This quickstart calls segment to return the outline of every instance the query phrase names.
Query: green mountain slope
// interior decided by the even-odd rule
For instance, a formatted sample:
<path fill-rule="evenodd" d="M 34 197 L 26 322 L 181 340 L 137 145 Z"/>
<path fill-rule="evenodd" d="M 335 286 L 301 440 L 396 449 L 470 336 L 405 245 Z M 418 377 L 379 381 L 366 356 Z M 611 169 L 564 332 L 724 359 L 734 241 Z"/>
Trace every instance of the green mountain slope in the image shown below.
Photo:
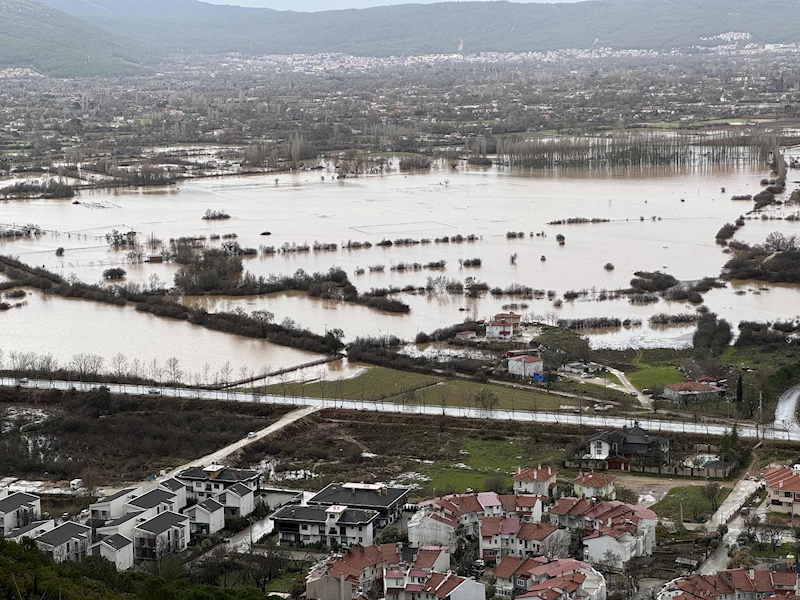
<path fill-rule="evenodd" d="M 135 42 L 121 41 L 114 35 L 79 19 L 32 0 L 0 0 L 0 68 L 21 66 L 33 68 L 43 74 L 60 77 L 127 74 L 139 71 L 143 54 Z"/>
<path fill-rule="evenodd" d="M 505 2 L 450 2 L 424 5 L 414 4 L 363 9 L 304 13 L 212 5 L 194 0 L 43 0 L 110 31 L 174 50 L 204 53 L 235 51 L 250 53 L 339 52 L 366 55 L 414 54 L 455 52 L 463 37 L 465 53 L 484 51 L 535 51 L 602 46 L 617 48 L 665 48 L 712 44 L 701 39 L 732 31 L 751 33 L 753 41 L 762 43 L 800 41 L 800 2 L 796 0 L 600 0 L 560 4 L 528 4 Z"/>

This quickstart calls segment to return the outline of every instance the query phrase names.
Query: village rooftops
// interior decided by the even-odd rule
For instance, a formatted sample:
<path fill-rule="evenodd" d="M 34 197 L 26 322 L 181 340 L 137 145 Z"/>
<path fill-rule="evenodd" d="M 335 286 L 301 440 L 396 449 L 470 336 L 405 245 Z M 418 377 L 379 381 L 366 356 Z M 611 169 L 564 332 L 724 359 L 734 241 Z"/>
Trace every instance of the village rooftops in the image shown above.
<path fill-rule="evenodd" d="M 129 505 L 146 510 L 156 507 L 164 503 L 171 503 L 178 497 L 173 493 L 158 489 L 153 489 L 153 490 L 128 502 Z"/>
<path fill-rule="evenodd" d="M 414 567 L 418 569 L 424 569 L 422 570 L 432 569 L 436 561 L 445 549 L 437 546 L 424 546 L 418 551 L 414 561 Z"/>
<path fill-rule="evenodd" d="M 117 526 L 130 520 L 142 514 L 145 511 L 133 511 L 122 516 L 118 518 L 107 522 L 104 527 L 110 527 Z"/>
<path fill-rule="evenodd" d="M 519 530 L 516 534 L 517 539 L 526 540 L 542 541 L 559 529 L 559 527 L 545 523 L 533 523 L 525 522 L 520 526 Z"/>
<path fill-rule="evenodd" d="M 547 481 L 556 475 L 558 473 L 550 467 L 543 468 L 540 466 L 536 468 L 519 469 L 512 477 L 514 481 L 532 482 Z"/>
<path fill-rule="evenodd" d="M 10 531 L 7 537 L 13 539 L 31 532 L 43 527 L 47 527 L 47 524 L 52 521 L 46 520 L 37 520 L 39 521 L 34 521 L 25 526 L 14 529 Z"/>
<path fill-rule="evenodd" d="M 34 502 L 39 499 L 36 496 L 22 492 L 16 492 L 0 500 L 0 513 L 10 513 L 24 506 L 32 506 Z"/>
<path fill-rule="evenodd" d="M 765 570 L 738 569 L 719 571 L 714 574 L 694 575 L 674 580 L 667 585 L 664 591 L 677 600 L 713 600 L 724 597 L 738 596 L 742 593 L 757 593 L 764 597 L 776 595 L 784 597 L 788 594 L 794 594 L 797 581 L 797 574 L 793 572 L 772 572 Z"/>
<path fill-rule="evenodd" d="M 166 488 L 172 492 L 176 492 L 181 489 L 185 487 L 185 485 L 174 478 L 169 478 L 165 480 L 160 482 L 159 481 L 159 485 Z"/>
<path fill-rule="evenodd" d="M 135 528 L 144 531 L 157 535 L 167 531 L 173 527 L 181 527 L 189 517 L 169 511 L 166 511 L 139 525 Z"/>
<path fill-rule="evenodd" d="M 75 538 L 84 538 L 89 539 L 92 531 L 90 527 L 73 522 L 66 522 L 43 534 L 37 537 L 36 541 L 46 544 L 50 546 L 57 547 Z"/>
<path fill-rule="evenodd" d="M 118 499 L 122 497 L 130 494 L 136 491 L 135 488 L 127 488 L 119 491 L 113 494 L 99 498 L 95 504 L 102 503 L 110 502 Z"/>
<path fill-rule="evenodd" d="M 257 480 L 259 476 L 259 472 L 254 470 L 246 469 L 236 469 L 230 468 L 220 465 L 212 465 L 203 468 L 197 467 L 189 468 L 179 473 L 175 478 L 196 481 L 208 481 L 212 480 L 218 482 L 228 484 L 245 481 Z"/>
<path fill-rule="evenodd" d="M 587 473 L 582 472 L 572 481 L 576 484 L 586 487 L 600 488 L 615 481 L 617 478 L 612 475 L 604 473 L 597 473 L 593 472 Z"/>
<path fill-rule="evenodd" d="M 423 587 L 426 592 L 430 594 L 434 594 L 441 600 L 446 598 L 459 586 L 465 581 L 465 579 L 451 573 L 444 574 L 440 573 L 433 573 L 425 583 Z"/>
<path fill-rule="evenodd" d="M 570 516 L 583 515 L 592 508 L 592 504 L 591 500 L 584 498 L 573 498 L 568 497 L 564 498 L 560 498 L 552 508 L 551 506 L 549 513 L 556 515 L 566 515 Z"/>
<path fill-rule="evenodd" d="M 211 498 L 209 498 L 199 503 L 196 506 L 205 510 L 209 512 L 214 512 L 224 508 L 224 505 Z"/>
<path fill-rule="evenodd" d="M 240 497 L 243 497 L 254 491 L 247 486 L 241 483 L 235 483 L 226 489 L 226 492 L 231 492 Z"/>
<path fill-rule="evenodd" d="M 327 522 L 330 513 L 328 509 L 324 507 L 317 508 L 310 506 L 285 506 L 277 511 L 272 517 L 273 520 L 325 523 Z M 376 511 L 343 507 L 342 511 L 335 511 L 340 515 L 337 521 L 337 525 L 344 525 L 349 524 L 354 525 L 367 524 L 375 520 L 379 516 Z"/>
<path fill-rule="evenodd" d="M 103 543 L 116 550 L 119 550 L 133 543 L 130 539 L 120 534 L 117 534 L 103 538 L 100 542 Z"/>
<path fill-rule="evenodd" d="M 513 361 L 516 362 L 530 363 L 543 362 L 543 359 L 537 356 L 533 355 L 524 355 L 508 358 L 509 362 Z"/>
<path fill-rule="evenodd" d="M 338 505 L 384 509 L 404 501 L 410 491 L 406 488 L 387 487 L 380 484 L 360 484 L 348 483 L 342 484 L 332 483 L 322 490 L 309 500 L 309 504 Z"/>
<path fill-rule="evenodd" d="M 679 393 L 689 393 L 716 392 L 721 391 L 719 387 L 706 382 L 692 381 L 686 381 L 673 384 L 669 384 L 664 387 Z"/>
<path fill-rule="evenodd" d="M 765 475 L 765 480 L 768 488 L 781 490 L 789 492 L 800 492 L 800 469 L 796 469 L 780 467 L 777 467 L 768 469 Z"/>

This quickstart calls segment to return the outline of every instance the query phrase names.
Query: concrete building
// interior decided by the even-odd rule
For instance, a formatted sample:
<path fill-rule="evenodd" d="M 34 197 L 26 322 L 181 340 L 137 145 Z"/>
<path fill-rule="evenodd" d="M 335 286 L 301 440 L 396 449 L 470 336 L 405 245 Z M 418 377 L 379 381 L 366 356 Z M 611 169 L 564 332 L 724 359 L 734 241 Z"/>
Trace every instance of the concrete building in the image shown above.
<path fill-rule="evenodd" d="M 215 500 L 210 497 L 205 500 L 183 510 L 183 513 L 189 517 L 190 523 L 190 532 L 192 535 L 203 534 L 213 534 L 223 529 L 225 524 L 225 507 Z"/>
<path fill-rule="evenodd" d="M 118 571 L 123 571 L 132 567 L 134 563 L 134 546 L 133 542 L 130 538 L 117 534 L 105 537 L 89 547 L 89 554 L 104 557 L 115 565 Z"/>
<path fill-rule="evenodd" d="M 214 464 L 204 467 L 194 467 L 180 472 L 175 478 L 186 487 L 186 499 L 201 501 L 207 498 L 215 498 L 228 488 L 236 484 L 242 484 L 255 491 L 260 488 L 260 475 L 258 471 L 247 469 L 234 469 L 221 465 Z"/>
<path fill-rule="evenodd" d="M 165 511 L 133 528 L 134 558 L 138 560 L 155 560 L 168 554 L 181 552 L 187 548 L 190 537 L 190 522 L 188 517 L 171 511 Z"/>
<path fill-rule="evenodd" d="M 86 557 L 91 538 L 91 527 L 68 521 L 34 538 L 36 544 L 42 552 L 55 562 L 78 561 Z"/>
<path fill-rule="evenodd" d="M 391 487 L 378 483 L 374 484 L 354 483 L 334 483 L 327 486 L 307 502 L 310 506 L 319 505 L 323 507 L 335 506 L 345 506 L 352 509 L 358 509 L 374 511 L 378 512 L 378 520 L 376 524 L 376 529 L 380 530 L 393 524 L 402 516 L 403 507 L 407 501 L 409 488 Z"/>
<path fill-rule="evenodd" d="M 271 516 L 279 535 L 280 544 L 301 545 L 308 545 L 320 542 L 329 547 L 369 546 L 373 544 L 376 523 L 379 517 L 378 511 L 357 509 L 336 505 L 327 507 L 299 506 L 285 506 Z"/>
<path fill-rule="evenodd" d="M 512 357 L 508 359 L 508 373 L 513 376 L 517 376 L 523 378 L 530 378 L 535 374 L 543 372 L 544 368 L 544 363 L 543 359 L 537 356 L 527 355 Z"/>
<path fill-rule="evenodd" d="M 4 497 L 0 498 L 0 537 L 4 537 L 13 530 L 26 526 L 35 521 L 40 519 L 41 513 L 41 505 L 39 497 L 22 492 L 10 493 Z"/>
<path fill-rule="evenodd" d="M 712 383 L 703 381 L 688 381 L 679 383 L 665 385 L 663 394 L 666 399 L 679 403 L 687 404 L 710 401 L 724 397 L 726 389 Z"/>

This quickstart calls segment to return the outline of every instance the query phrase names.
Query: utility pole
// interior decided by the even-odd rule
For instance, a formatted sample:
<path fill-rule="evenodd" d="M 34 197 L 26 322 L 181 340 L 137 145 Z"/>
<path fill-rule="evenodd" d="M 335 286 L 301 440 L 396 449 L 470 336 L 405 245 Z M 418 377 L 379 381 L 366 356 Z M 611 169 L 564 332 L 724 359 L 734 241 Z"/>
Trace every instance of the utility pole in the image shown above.
<path fill-rule="evenodd" d="M 758 413 L 759 411 L 758 420 L 756 426 L 757 440 L 758 438 L 758 432 L 759 424 L 762 423 L 762 419 L 763 397 L 763 392 L 759 390 L 759 404 Z M 762 428 L 762 438 L 763 436 L 763 426 Z"/>

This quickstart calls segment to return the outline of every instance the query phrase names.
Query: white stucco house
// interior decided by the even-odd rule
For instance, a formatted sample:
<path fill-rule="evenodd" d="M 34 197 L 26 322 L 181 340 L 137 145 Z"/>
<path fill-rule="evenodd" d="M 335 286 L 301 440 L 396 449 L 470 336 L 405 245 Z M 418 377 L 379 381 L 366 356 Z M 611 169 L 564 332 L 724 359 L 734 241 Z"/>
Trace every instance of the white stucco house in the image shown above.
<path fill-rule="evenodd" d="M 16 492 L 4 496 L 0 496 L 0 537 L 4 537 L 13 530 L 19 528 L 24 527 L 39 519 L 41 514 L 41 505 L 39 497 L 22 492 Z"/>
<path fill-rule="evenodd" d="M 447 546 L 452 551 L 456 546 L 456 530 L 459 524 L 457 519 L 445 513 L 436 512 L 432 510 L 420 510 L 415 513 L 409 521 L 407 525 L 409 545 L 414 548 L 431 545 Z"/>
<path fill-rule="evenodd" d="M 615 500 L 615 483 L 616 477 L 606 473 L 592 472 L 588 473 L 580 472 L 573 481 L 574 493 L 576 497 L 594 498 Z"/>
<path fill-rule="evenodd" d="M 154 560 L 162 556 L 173 553 L 178 553 L 186 549 L 190 536 L 190 522 L 188 517 L 171 511 L 166 511 L 136 526 L 133 531 L 134 537 L 134 558 L 138 560 Z"/>
<path fill-rule="evenodd" d="M 215 500 L 224 506 L 225 515 L 230 516 L 249 516 L 254 510 L 254 491 L 249 487 L 241 483 L 237 483 L 230 486 L 223 492 L 216 496 Z"/>
<path fill-rule="evenodd" d="M 223 529 L 225 522 L 225 513 L 224 506 L 213 499 L 209 498 L 204 501 L 187 508 L 182 512 L 189 517 L 191 534 L 213 534 Z"/>
<path fill-rule="evenodd" d="M 90 518 L 95 522 L 104 522 L 122 517 L 125 513 L 125 504 L 143 493 L 135 488 L 126 488 L 119 491 L 100 498 L 89 506 L 90 514 Z"/>
<path fill-rule="evenodd" d="M 86 557 L 91 537 L 91 528 L 78 523 L 68 521 L 33 539 L 42 552 L 51 558 L 55 562 L 78 561 Z"/>
<path fill-rule="evenodd" d="M 537 356 L 529 355 L 515 356 L 508 359 L 508 373 L 513 376 L 524 377 L 532 377 L 537 373 L 541 373 L 544 369 L 544 363 L 543 359 Z"/>
<path fill-rule="evenodd" d="M 103 538 L 89 547 L 89 555 L 101 556 L 114 563 L 118 571 L 123 571 L 132 567 L 134 563 L 134 547 L 133 542 L 130 538 L 117 534 Z"/>
<path fill-rule="evenodd" d="M 531 494 L 543 496 L 549 498 L 553 497 L 556 487 L 556 481 L 557 471 L 548 466 L 543 468 L 540 464 L 537 468 L 529 468 L 523 469 L 519 468 L 517 472 L 512 476 L 515 494 Z"/>

